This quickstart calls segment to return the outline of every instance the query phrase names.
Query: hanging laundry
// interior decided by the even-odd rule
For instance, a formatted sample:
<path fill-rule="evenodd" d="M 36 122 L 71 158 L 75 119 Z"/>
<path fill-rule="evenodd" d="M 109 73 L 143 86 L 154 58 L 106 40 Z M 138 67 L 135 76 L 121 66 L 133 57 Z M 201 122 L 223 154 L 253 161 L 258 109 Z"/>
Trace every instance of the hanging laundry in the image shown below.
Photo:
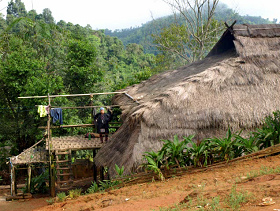
<path fill-rule="evenodd" d="M 53 123 L 55 123 L 58 119 L 59 121 L 59 122 L 62 126 L 63 122 L 62 115 L 62 109 L 60 108 L 52 108 L 51 111 L 51 116 L 53 119 Z"/>
<path fill-rule="evenodd" d="M 40 105 L 39 104 L 37 112 L 39 113 L 40 117 L 43 117 L 47 116 L 48 112 L 47 114 L 46 106 Z"/>
<path fill-rule="evenodd" d="M 45 107 L 45 109 L 47 113 L 48 114 L 49 114 L 50 106 L 49 105 Z"/>

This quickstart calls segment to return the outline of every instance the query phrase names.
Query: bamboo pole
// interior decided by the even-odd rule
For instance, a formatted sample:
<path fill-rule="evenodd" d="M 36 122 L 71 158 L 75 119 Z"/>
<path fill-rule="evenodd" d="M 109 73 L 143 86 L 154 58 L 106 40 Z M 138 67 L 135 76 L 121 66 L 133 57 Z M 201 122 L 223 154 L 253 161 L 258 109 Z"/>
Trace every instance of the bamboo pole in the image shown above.
<path fill-rule="evenodd" d="M 16 183 L 16 173 L 14 165 L 12 165 L 11 170 L 11 176 L 12 174 L 11 181 L 11 194 L 12 196 L 16 196 L 17 191 L 16 188 L 17 190 Z"/>
<path fill-rule="evenodd" d="M 29 163 L 27 173 L 28 173 L 27 188 L 27 193 L 30 193 L 31 189 L 31 166 Z"/>
<path fill-rule="evenodd" d="M 95 161 L 93 161 L 93 182 L 94 180 L 97 184 L 97 167 Z M 97 154 L 96 149 L 93 149 L 93 158 L 95 158 L 96 154 Z"/>
<path fill-rule="evenodd" d="M 80 127 L 91 127 L 95 125 L 93 124 L 81 124 L 79 125 L 70 125 L 56 126 L 51 126 L 50 129 L 61 128 L 65 128 Z M 48 129 L 48 125 L 47 127 L 45 126 L 40 126 L 37 128 L 42 129 Z"/>
<path fill-rule="evenodd" d="M 94 124 L 80 124 L 78 125 L 70 125 L 56 126 L 52 126 L 50 127 L 51 129 L 64 128 L 81 127 L 92 127 L 96 125 Z M 48 129 L 48 127 L 46 126 L 40 126 L 37 128 L 42 129 Z M 120 123 L 114 122 L 112 123 L 108 123 L 111 124 L 122 124 Z M 115 128 L 117 127 L 111 126 L 111 128 Z"/>
<path fill-rule="evenodd" d="M 48 118 L 47 127 L 48 141 L 49 159 L 49 173 L 50 177 L 49 181 L 50 193 L 51 197 L 55 197 L 55 183 L 54 166 L 53 161 L 52 144 L 51 132 L 51 128 L 50 124 L 51 120 L 50 112 L 49 111 Z M 49 94 L 48 95 L 49 108 L 51 109 L 51 98 Z"/>
<path fill-rule="evenodd" d="M 84 106 L 70 107 L 63 107 L 55 106 L 51 107 L 54 108 L 69 109 L 82 109 L 91 108 L 95 108 L 106 107 L 104 108 L 109 107 L 117 107 L 124 106 L 124 105 L 109 105 L 107 106 Z M 135 103 L 130 103 L 129 104 L 125 104 L 125 107 L 127 105 L 135 105 Z"/>
<path fill-rule="evenodd" d="M 74 94 L 58 95 L 49 95 L 49 94 L 45 96 L 31 96 L 21 97 L 17 97 L 20 99 L 37 98 L 49 98 L 64 97 L 72 97 L 83 96 L 98 95 L 103 95 L 118 94 L 124 94 L 127 92 L 106 92 L 102 93 L 97 93 L 81 94 Z"/>

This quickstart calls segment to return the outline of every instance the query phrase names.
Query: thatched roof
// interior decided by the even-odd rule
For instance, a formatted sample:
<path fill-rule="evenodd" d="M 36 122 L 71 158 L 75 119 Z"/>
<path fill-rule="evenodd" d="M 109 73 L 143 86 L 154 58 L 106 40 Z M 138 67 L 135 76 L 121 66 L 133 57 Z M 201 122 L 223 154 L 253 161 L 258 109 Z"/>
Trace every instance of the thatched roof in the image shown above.
<path fill-rule="evenodd" d="M 226 30 L 222 37 L 205 59 L 177 69 L 158 74 L 139 84 L 126 88 L 127 93 L 136 99 L 141 103 L 131 106 L 131 100 L 124 95 L 117 95 L 114 99 L 115 103 L 120 104 L 123 111 L 123 125 L 113 136 L 110 141 L 99 151 L 95 160 L 98 165 L 108 166 L 110 173 L 114 175 L 114 165 L 125 166 L 125 173 L 129 174 L 132 167 L 136 167 L 141 163 L 142 155 L 145 151 L 158 150 L 161 146 L 160 139 L 172 139 L 174 135 L 185 136 L 195 133 L 198 140 L 208 137 L 224 135 L 229 125 L 233 130 L 248 129 L 254 128 L 261 124 L 264 117 L 279 108 L 280 90 L 280 25 L 236 25 Z"/>

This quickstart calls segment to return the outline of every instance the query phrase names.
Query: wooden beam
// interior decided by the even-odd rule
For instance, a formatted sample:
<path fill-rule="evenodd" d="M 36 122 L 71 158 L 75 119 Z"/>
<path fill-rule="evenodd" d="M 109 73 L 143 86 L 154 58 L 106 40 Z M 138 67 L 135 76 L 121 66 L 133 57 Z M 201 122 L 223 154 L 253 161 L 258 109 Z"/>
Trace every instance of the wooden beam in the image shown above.
<path fill-rule="evenodd" d="M 80 94 L 74 94 L 58 95 L 54 95 L 38 96 L 30 96 L 22 97 L 18 97 L 19 99 L 23 99 L 38 98 L 49 98 L 64 97 L 71 97 L 84 96 L 103 95 L 118 94 L 123 94 L 127 92 L 105 92 L 103 93 L 96 93 Z"/>
<path fill-rule="evenodd" d="M 96 125 L 94 124 L 80 124 L 78 125 L 67 125 L 55 126 L 51 126 L 51 129 L 61 128 L 65 128 L 80 127 L 91 127 Z M 48 129 L 48 127 L 46 126 L 40 126 L 37 128 L 42 129 Z M 109 122 L 109 124 L 121 124 L 123 123 L 115 122 Z M 121 127 L 119 126 L 110 126 L 110 128 Z M 39 142 L 36 143 L 36 144 L 37 145 Z"/>

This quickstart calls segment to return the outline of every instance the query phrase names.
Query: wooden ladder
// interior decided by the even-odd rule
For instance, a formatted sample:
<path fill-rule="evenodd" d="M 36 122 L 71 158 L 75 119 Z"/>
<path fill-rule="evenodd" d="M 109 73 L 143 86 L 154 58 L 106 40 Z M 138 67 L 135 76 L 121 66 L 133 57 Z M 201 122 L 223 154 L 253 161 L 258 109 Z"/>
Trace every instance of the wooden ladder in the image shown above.
<path fill-rule="evenodd" d="M 56 150 L 55 155 L 56 153 L 56 166 L 57 186 L 57 190 L 60 191 L 65 191 L 71 189 L 71 188 L 73 184 L 73 175 L 71 161 L 71 149 L 67 149 L 65 150 Z"/>

